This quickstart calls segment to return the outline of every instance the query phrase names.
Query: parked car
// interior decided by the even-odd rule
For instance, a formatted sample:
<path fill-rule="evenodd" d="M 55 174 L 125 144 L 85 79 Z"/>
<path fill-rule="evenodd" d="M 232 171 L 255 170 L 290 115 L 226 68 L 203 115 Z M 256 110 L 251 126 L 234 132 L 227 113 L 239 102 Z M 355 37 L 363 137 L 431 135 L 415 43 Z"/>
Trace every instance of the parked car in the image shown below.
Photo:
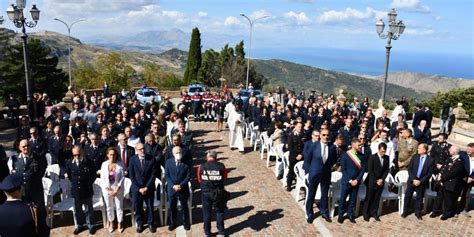
<path fill-rule="evenodd" d="M 154 98 L 155 102 L 159 102 L 162 99 L 159 93 L 155 92 L 155 90 L 151 88 L 139 88 L 135 93 L 135 99 L 137 99 L 140 103 L 141 104 L 145 104 L 150 102 L 150 96 L 154 96 Z"/>
<path fill-rule="evenodd" d="M 263 95 L 260 90 L 254 90 L 248 89 L 250 90 L 242 89 L 239 92 L 239 94 L 244 103 L 248 100 L 251 93 L 255 93 L 253 94 L 259 99 L 263 99 Z"/>
<path fill-rule="evenodd" d="M 198 84 L 193 84 L 188 86 L 188 94 L 189 96 L 193 96 L 195 93 L 199 93 L 200 95 L 204 95 L 205 91 L 205 89 L 202 85 Z"/>

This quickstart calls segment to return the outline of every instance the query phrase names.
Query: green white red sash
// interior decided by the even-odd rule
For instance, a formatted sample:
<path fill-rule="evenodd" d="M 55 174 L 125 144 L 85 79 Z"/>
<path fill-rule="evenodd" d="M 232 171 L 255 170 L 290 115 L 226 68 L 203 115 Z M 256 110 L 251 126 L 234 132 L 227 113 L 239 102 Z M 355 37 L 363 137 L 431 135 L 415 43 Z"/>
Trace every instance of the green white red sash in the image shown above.
<path fill-rule="evenodd" d="M 358 168 L 359 169 L 361 169 L 361 161 L 358 155 L 354 150 L 350 149 L 351 150 L 347 151 L 347 154 L 355 164 Z"/>

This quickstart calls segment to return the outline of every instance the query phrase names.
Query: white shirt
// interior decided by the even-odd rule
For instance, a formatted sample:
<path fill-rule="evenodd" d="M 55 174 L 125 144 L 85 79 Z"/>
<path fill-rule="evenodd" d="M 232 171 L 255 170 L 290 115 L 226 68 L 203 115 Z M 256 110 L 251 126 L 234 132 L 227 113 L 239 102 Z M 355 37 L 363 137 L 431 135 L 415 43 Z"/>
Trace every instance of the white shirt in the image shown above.
<path fill-rule="evenodd" d="M 321 142 L 321 156 L 323 161 L 323 165 L 327 160 L 328 152 L 328 145 Z"/>

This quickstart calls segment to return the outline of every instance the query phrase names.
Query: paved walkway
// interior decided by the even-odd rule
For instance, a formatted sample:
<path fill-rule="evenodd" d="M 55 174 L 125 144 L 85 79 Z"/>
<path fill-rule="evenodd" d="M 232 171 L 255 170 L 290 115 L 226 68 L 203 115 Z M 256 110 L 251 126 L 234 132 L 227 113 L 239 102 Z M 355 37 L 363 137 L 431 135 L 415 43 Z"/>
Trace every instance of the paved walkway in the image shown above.
<path fill-rule="evenodd" d="M 201 163 L 204 159 L 206 150 L 216 150 L 219 154 L 220 161 L 224 163 L 230 172 L 226 188 L 232 193 L 225 221 L 226 229 L 231 236 L 318 236 L 322 235 L 347 236 L 474 236 L 474 217 L 470 218 L 462 216 L 456 217 L 444 222 L 437 219 L 432 219 L 425 215 L 423 221 L 418 221 L 412 214 L 405 219 L 399 217 L 396 204 L 392 202 L 388 206 L 384 205 L 384 212 L 381 218 L 382 222 L 369 221 L 371 222 L 364 222 L 361 217 L 357 218 L 357 224 L 352 224 L 347 221 L 342 225 L 336 223 L 337 217 L 333 218 L 333 223 L 328 223 L 317 217 L 313 225 L 306 224 L 303 208 L 303 201 L 294 202 L 294 191 L 290 194 L 282 187 L 282 183 L 274 178 L 273 167 L 267 168 L 264 160 L 260 160 L 260 152 L 253 152 L 246 140 L 246 154 L 242 155 L 236 151 L 232 151 L 227 147 L 228 137 L 228 132 L 213 132 L 215 123 L 190 123 L 195 135 L 196 147 L 194 151 L 195 164 Z M 193 180 L 194 192 L 193 223 L 191 231 L 186 233 L 181 225 L 176 231 L 170 232 L 157 221 L 160 226 L 154 236 L 202 236 L 202 218 L 199 186 Z M 55 227 L 52 231 L 52 236 L 72 236 L 73 228 L 72 217 L 69 213 L 61 219 L 58 214 L 55 219 Z M 130 216 L 127 211 L 125 222 L 128 227 L 122 235 L 116 233 L 112 235 L 123 236 L 138 236 L 134 228 L 130 227 Z M 108 232 L 104 229 L 98 229 L 96 236 L 109 236 Z M 0 141 L 5 142 L 5 134 L 0 132 Z M 147 229 L 140 236 L 152 236 Z M 100 220 L 100 213 L 96 212 L 96 220 Z M 217 232 L 214 222 L 213 224 L 213 233 Z M 79 236 L 87 236 L 85 231 Z"/>

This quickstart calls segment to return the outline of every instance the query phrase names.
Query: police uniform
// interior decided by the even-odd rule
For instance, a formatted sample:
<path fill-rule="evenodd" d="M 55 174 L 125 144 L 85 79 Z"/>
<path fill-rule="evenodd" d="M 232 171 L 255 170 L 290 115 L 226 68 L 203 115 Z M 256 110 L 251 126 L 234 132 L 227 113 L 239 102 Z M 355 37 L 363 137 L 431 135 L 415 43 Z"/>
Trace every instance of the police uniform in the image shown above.
<path fill-rule="evenodd" d="M 212 120 L 212 114 L 211 116 L 212 106 L 213 97 L 208 91 L 203 97 L 205 113 L 204 118 L 205 120 L 210 121 Z"/>
<path fill-rule="evenodd" d="M 29 205 L 23 202 L 19 199 L 10 199 L 0 206 L 0 236 L 10 237 L 23 236 L 49 236 L 49 229 L 46 224 L 45 217 L 39 217 L 35 207 L 33 205 Z M 0 190 L 7 192 L 12 193 L 20 189 L 23 182 L 22 174 L 17 173 L 7 176 L 0 184 Z"/>
<path fill-rule="evenodd" d="M 80 229 L 84 223 L 84 213 L 82 208 L 83 204 L 86 208 L 86 221 L 90 230 L 93 228 L 93 207 L 92 203 L 93 189 L 93 184 L 96 178 L 96 175 L 94 170 L 95 168 L 93 164 L 90 160 L 86 159 L 82 159 L 81 161 L 74 160 L 70 161 L 66 164 L 66 172 L 69 179 L 71 183 L 71 195 L 74 200 L 74 216 L 76 227 L 76 229 Z"/>
<path fill-rule="evenodd" d="M 191 96 L 190 96 L 186 93 L 182 98 L 182 102 L 186 107 L 186 111 L 188 111 L 192 104 Z"/>
<path fill-rule="evenodd" d="M 196 121 L 200 120 L 200 111 L 202 104 L 202 96 L 200 94 L 196 93 L 191 97 L 192 101 L 194 117 L 195 122 Z"/>
<path fill-rule="evenodd" d="M 225 201 L 221 200 L 214 200 L 213 195 L 213 191 L 217 189 L 224 189 L 224 181 L 227 177 L 227 171 L 225 167 L 222 163 L 215 161 L 207 162 L 198 167 L 198 180 L 200 184 L 202 192 L 203 216 L 204 228 L 205 235 L 211 235 L 211 224 L 212 208 L 214 207 L 216 214 L 216 219 L 218 231 L 219 235 L 225 235 L 224 222 L 224 211 L 226 207 Z"/>

